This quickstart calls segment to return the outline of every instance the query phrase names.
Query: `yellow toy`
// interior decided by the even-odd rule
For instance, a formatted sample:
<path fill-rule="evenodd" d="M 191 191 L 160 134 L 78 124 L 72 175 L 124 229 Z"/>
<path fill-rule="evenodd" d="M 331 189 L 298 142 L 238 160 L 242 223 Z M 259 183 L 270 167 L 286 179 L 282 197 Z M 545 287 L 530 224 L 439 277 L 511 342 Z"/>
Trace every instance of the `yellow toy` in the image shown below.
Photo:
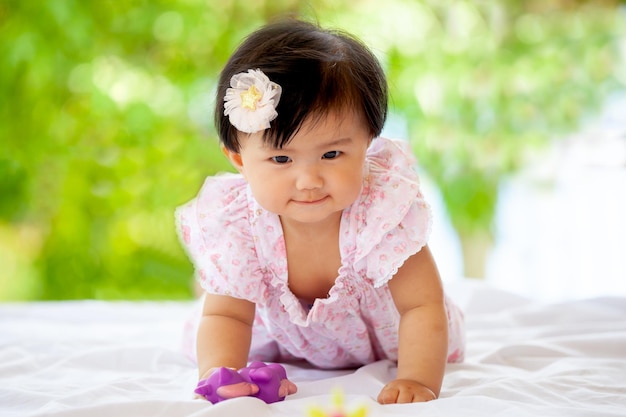
<path fill-rule="evenodd" d="M 366 406 L 361 406 L 352 412 L 348 412 L 344 410 L 344 399 L 341 390 L 335 389 L 332 395 L 332 400 L 333 406 L 328 414 L 324 409 L 317 406 L 310 409 L 308 413 L 308 417 L 366 417 L 367 411 Z"/>

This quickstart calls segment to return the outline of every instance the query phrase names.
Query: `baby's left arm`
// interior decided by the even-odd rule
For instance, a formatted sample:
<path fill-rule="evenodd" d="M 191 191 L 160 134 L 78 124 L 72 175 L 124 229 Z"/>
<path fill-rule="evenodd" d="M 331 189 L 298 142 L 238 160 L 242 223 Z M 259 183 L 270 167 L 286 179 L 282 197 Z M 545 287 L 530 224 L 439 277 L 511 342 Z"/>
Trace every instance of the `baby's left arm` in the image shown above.
<path fill-rule="evenodd" d="M 421 402 L 436 399 L 439 395 L 446 364 L 448 344 L 448 325 L 442 283 L 434 260 L 427 245 L 419 252 L 408 259 L 389 282 L 389 287 L 396 306 L 401 316 L 399 329 L 398 378 L 386 385 L 379 394 L 378 401 L 383 404 L 395 403 Z"/>

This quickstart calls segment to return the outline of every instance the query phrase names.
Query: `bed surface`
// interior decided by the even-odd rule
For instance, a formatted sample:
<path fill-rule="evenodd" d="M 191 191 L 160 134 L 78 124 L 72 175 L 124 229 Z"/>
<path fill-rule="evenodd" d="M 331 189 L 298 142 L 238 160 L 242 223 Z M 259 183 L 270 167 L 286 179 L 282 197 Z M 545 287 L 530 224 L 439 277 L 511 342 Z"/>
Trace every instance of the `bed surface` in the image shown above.
<path fill-rule="evenodd" d="M 100 302 L 96 301 L 0 304 L 0 416 L 161 416 L 165 417 L 196 416 L 306 416 L 308 408 L 315 406 L 330 409 L 333 388 L 343 390 L 347 412 L 365 404 L 370 416 L 626 416 L 626 297 L 607 297 L 555 303 L 537 302 L 495 289 L 484 283 L 461 280 L 447 285 L 449 291 L 466 312 L 468 349 L 465 363 L 448 365 L 440 399 L 429 403 L 381 406 L 374 402 L 380 388 L 394 376 L 394 363 L 382 361 L 354 370 L 324 371 L 291 365 L 286 366 L 290 378 L 298 384 L 299 392 L 283 402 L 269 405 L 253 398 L 241 398 L 214 405 L 192 398 L 192 391 L 196 381 L 195 366 L 180 350 L 184 324 L 194 308 L 192 302 Z"/>

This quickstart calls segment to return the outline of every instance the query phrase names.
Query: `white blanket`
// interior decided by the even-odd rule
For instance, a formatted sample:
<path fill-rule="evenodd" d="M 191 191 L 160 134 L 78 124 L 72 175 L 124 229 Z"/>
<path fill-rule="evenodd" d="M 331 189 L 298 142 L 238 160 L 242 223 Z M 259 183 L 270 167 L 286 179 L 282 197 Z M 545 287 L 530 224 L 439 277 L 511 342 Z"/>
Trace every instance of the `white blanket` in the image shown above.
<path fill-rule="evenodd" d="M 466 311 L 468 349 L 465 363 L 448 366 L 440 399 L 428 403 L 381 406 L 374 400 L 383 385 L 394 377 L 395 365 L 388 361 L 381 361 L 356 370 L 324 371 L 287 365 L 288 376 L 298 384 L 299 392 L 282 402 L 268 405 L 255 398 L 239 398 L 214 405 L 191 397 L 196 381 L 195 365 L 179 350 L 183 326 L 195 304 L 172 302 L 102 302 L 92 301 L 10 304 L 0 305 L 0 416 L 86 416 L 90 417 L 147 416 L 179 417 L 184 416 L 306 416 L 312 405 L 331 410 L 333 390 L 337 388 L 344 392 L 346 412 L 365 405 L 369 416 L 559 416 L 626 416 L 626 298 L 603 298 L 552 304 L 539 303 L 497 290 L 483 283 L 461 281 L 449 289 Z"/>

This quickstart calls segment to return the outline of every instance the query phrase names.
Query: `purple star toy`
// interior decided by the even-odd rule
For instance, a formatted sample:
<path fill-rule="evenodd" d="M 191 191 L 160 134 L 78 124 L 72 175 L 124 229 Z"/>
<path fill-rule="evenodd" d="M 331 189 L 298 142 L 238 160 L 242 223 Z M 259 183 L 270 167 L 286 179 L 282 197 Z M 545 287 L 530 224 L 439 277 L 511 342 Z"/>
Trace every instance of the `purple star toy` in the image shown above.
<path fill-rule="evenodd" d="M 262 362 L 256 361 L 238 371 L 233 369 L 222 367 L 217 369 L 206 379 L 199 381 L 195 393 L 204 397 L 213 404 L 228 399 L 218 395 L 217 391 L 219 387 L 245 382 L 254 383 L 259 389 L 258 393 L 250 396 L 256 397 L 268 403 L 278 402 L 284 400 L 285 396 L 279 396 L 279 389 L 281 385 L 281 381 L 287 379 L 286 372 L 283 366 L 276 364 L 266 364 Z"/>

